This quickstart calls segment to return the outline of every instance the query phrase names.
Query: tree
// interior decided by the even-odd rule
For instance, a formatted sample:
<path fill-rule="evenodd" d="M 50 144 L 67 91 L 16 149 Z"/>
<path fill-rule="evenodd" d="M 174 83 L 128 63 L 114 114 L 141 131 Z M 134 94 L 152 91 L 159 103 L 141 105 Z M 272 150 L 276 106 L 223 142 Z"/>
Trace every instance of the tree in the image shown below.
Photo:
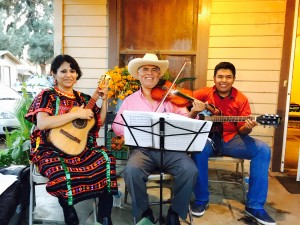
<path fill-rule="evenodd" d="M 41 72 L 42 74 L 46 74 L 46 65 L 53 56 L 54 52 L 53 47 L 54 49 L 53 38 L 53 23 L 49 23 L 49 21 L 45 19 L 43 19 L 38 21 L 34 21 L 33 24 L 34 33 L 30 39 L 29 42 L 29 48 L 28 53 L 30 61 L 36 64 L 39 64 L 41 68 Z"/>
<path fill-rule="evenodd" d="M 45 73 L 45 67 L 46 63 L 53 58 L 54 51 L 53 50 L 53 33 L 54 35 L 53 26 L 53 4 L 52 0 L 0 0 L 0 14 L 1 12 L 0 21 L 0 50 L 8 50 L 18 57 L 20 58 L 24 58 L 28 55 L 29 59 L 32 63 L 39 64 L 41 68 L 42 73 Z M 28 52 L 24 52 L 26 44 L 29 47 Z"/>
<path fill-rule="evenodd" d="M 24 48 L 27 42 L 27 41 L 29 34 L 28 30 L 26 26 L 24 26 L 17 28 L 15 23 L 7 25 L 5 22 L 7 20 L 6 17 L 6 13 L 4 10 L 0 10 L 1 11 L 0 38 L 0 49 L 3 50 L 8 50 L 14 55 L 19 57 L 20 59 L 23 54 Z"/>

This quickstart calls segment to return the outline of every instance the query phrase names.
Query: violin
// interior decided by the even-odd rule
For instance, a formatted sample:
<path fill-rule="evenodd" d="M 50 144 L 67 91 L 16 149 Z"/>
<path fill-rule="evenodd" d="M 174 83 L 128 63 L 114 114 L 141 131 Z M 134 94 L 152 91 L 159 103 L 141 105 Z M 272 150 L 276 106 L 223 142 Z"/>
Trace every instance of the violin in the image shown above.
<path fill-rule="evenodd" d="M 151 90 L 151 96 L 154 100 L 158 101 L 162 101 L 166 94 L 165 102 L 166 101 L 170 101 L 175 105 L 179 107 L 187 107 L 191 105 L 195 98 L 192 97 L 192 91 L 184 88 L 178 88 L 174 85 L 172 86 L 173 83 L 171 81 L 161 80 L 160 80 L 156 86 Z M 170 87 L 172 89 L 169 91 Z"/>
<path fill-rule="evenodd" d="M 186 61 L 175 78 L 173 82 L 168 81 L 164 80 L 160 80 L 156 86 L 151 90 L 151 96 L 154 100 L 159 101 L 161 102 L 155 111 L 156 113 L 162 105 L 164 101 L 171 101 L 171 102 L 179 107 L 184 107 L 191 106 L 193 102 L 196 98 L 192 97 L 193 92 L 190 90 L 182 88 L 180 89 L 176 88 L 175 84 L 181 73 L 185 67 L 187 65 L 188 61 Z M 211 104 L 205 104 L 205 109 L 209 111 L 214 115 L 218 115 L 220 114 L 220 110 L 218 108 Z"/>
<path fill-rule="evenodd" d="M 165 96 L 167 94 L 165 101 L 169 101 L 173 103 L 175 105 L 179 107 L 190 107 L 195 99 L 192 95 L 193 95 L 193 91 L 188 89 L 182 88 L 177 88 L 172 82 L 164 80 L 160 80 L 156 86 L 151 90 L 151 96 L 154 100 L 158 101 L 162 101 L 162 100 Z M 206 102 L 205 107 L 205 109 L 209 111 L 214 115 L 219 115 L 221 114 L 219 109 L 212 104 L 207 104 Z"/>

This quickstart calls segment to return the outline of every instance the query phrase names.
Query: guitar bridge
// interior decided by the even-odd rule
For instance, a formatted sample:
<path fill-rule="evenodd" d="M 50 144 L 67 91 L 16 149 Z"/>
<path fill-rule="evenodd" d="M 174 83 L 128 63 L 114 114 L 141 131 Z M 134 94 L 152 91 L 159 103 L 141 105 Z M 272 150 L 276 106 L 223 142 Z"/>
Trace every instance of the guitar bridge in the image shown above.
<path fill-rule="evenodd" d="M 61 128 L 59 132 L 68 138 L 75 142 L 79 144 L 81 141 L 81 140 L 76 137 L 73 136 L 73 135 L 62 129 Z"/>

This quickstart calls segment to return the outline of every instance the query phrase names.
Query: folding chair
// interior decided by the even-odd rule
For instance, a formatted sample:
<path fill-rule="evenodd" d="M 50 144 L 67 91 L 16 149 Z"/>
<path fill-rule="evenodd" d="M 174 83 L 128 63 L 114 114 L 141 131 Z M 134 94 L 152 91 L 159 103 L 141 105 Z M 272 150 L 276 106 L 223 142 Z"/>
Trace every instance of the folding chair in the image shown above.
<path fill-rule="evenodd" d="M 34 220 L 34 212 L 36 204 L 36 202 L 35 189 L 36 185 L 40 185 L 45 184 L 48 180 L 49 179 L 43 176 L 38 172 L 37 168 L 34 164 L 30 164 L 30 193 L 29 212 L 29 225 L 32 225 Z M 97 222 L 97 206 L 96 197 L 95 199 L 94 197 L 93 206 L 94 222 Z"/>

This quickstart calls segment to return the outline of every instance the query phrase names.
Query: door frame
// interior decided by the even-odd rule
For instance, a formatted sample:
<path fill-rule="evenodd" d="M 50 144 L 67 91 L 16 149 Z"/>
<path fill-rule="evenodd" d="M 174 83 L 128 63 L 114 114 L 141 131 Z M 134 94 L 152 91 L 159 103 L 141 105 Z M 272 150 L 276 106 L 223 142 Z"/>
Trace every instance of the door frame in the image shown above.
<path fill-rule="evenodd" d="M 288 116 L 290 100 L 291 83 L 292 79 L 294 56 L 296 35 L 297 21 L 298 16 L 299 0 L 293 1 L 286 1 L 285 27 L 284 34 L 282 55 L 281 64 L 278 97 L 277 114 L 281 116 L 281 125 L 276 128 L 274 134 L 273 155 L 271 165 L 271 170 L 274 172 L 283 172 L 284 164 L 284 159 L 286 143 L 287 134 Z"/>

